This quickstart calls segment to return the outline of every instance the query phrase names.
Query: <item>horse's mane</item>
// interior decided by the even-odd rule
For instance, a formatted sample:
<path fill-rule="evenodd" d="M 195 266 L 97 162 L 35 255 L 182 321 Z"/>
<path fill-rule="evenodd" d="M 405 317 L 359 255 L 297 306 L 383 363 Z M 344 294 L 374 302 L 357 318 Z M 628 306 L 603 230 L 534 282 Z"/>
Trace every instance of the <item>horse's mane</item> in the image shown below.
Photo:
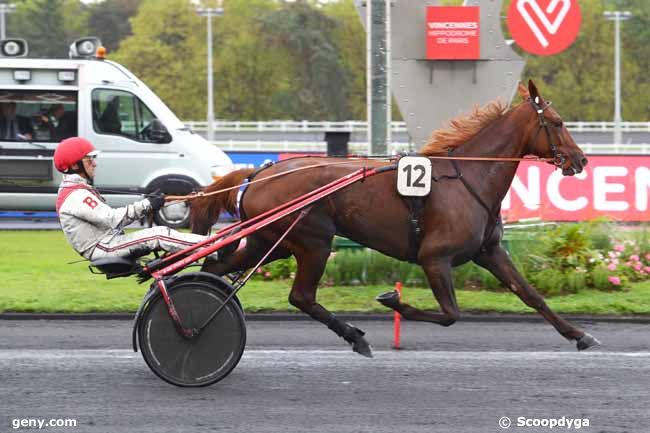
<path fill-rule="evenodd" d="M 482 107 L 476 105 L 470 113 L 462 114 L 453 119 L 449 120 L 446 126 L 433 132 L 428 142 L 424 145 L 420 151 L 421 154 L 428 155 L 444 154 L 449 149 L 455 148 L 467 141 L 490 123 L 504 115 L 509 111 L 508 105 L 500 100 L 495 100 Z"/>

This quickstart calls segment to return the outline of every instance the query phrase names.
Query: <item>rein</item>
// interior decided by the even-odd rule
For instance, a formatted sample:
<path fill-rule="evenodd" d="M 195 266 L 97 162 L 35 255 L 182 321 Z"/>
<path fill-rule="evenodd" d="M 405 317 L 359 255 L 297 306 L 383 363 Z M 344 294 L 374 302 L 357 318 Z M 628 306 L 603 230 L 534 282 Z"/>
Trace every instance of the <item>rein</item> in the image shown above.
<path fill-rule="evenodd" d="M 165 201 L 170 201 L 164 205 L 166 206 L 192 200 L 198 198 L 206 197 L 237 189 L 244 185 L 249 185 L 268 180 L 298 171 L 314 168 L 346 164 L 350 163 L 353 159 L 348 159 L 348 160 L 340 162 L 325 163 L 296 168 L 260 179 L 247 182 L 231 187 L 207 193 L 201 191 L 187 195 L 181 196 L 174 196 L 170 195 L 165 197 Z"/>
<path fill-rule="evenodd" d="M 323 167 L 347 164 L 358 159 L 350 158 L 345 161 L 339 162 L 323 163 L 300 167 L 272 175 L 264 178 L 243 183 L 242 184 L 206 193 L 202 191 L 182 196 L 174 195 L 169 195 L 165 197 L 166 202 L 165 206 L 169 206 L 180 203 L 193 200 L 199 198 L 206 197 L 241 188 L 245 184 L 250 185 L 256 183 L 265 181 L 292 173 L 304 170 Z M 430 159 L 447 160 L 487 161 L 502 162 L 540 161 L 548 162 L 552 162 L 554 158 L 528 157 L 521 158 L 509 157 L 473 157 L 451 156 L 424 156 Z M 385 157 L 372 159 L 385 159 L 390 161 L 396 159 L 396 157 Z M 361 159 L 368 159 L 366 158 L 358 158 Z"/>

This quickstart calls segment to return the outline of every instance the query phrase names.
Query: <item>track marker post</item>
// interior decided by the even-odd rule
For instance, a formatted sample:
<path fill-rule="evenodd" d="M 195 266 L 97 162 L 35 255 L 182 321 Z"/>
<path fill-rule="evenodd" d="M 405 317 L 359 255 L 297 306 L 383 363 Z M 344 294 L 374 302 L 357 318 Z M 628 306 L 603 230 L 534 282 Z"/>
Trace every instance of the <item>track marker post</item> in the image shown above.
<path fill-rule="evenodd" d="M 400 330 L 401 314 L 396 311 L 394 313 L 394 336 L 393 349 L 397 350 L 401 350 L 400 343 Z M 396 282 L 395 289 L 399 296 L 400 301 L 402 297 L 402 282 Z"/>

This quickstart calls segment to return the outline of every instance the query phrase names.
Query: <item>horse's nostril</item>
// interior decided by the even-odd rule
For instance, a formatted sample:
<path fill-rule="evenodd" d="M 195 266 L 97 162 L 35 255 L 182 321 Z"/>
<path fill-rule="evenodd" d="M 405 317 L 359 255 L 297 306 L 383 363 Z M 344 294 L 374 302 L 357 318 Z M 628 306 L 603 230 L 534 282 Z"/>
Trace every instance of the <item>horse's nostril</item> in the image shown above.
<path fill-rule="evenodd" d="M 587 165 L 588 163 L 588 162 L 587 158 L 585 158 L 583 157 L 581 161 L 583 167 Z"/>

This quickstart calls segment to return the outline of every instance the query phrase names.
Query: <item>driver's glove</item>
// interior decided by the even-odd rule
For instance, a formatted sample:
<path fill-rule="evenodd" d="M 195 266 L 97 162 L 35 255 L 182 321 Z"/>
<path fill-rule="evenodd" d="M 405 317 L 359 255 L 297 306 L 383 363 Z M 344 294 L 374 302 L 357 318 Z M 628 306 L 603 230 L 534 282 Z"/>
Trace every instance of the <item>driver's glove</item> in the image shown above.
<path fill-rule="evenodd" d="M 151 210 L 156 211 L 163 207 L 165 203 L 165 196 L 160 190 L 156 190 L 148 195 L 148 199 L 151 205 Z"/>

